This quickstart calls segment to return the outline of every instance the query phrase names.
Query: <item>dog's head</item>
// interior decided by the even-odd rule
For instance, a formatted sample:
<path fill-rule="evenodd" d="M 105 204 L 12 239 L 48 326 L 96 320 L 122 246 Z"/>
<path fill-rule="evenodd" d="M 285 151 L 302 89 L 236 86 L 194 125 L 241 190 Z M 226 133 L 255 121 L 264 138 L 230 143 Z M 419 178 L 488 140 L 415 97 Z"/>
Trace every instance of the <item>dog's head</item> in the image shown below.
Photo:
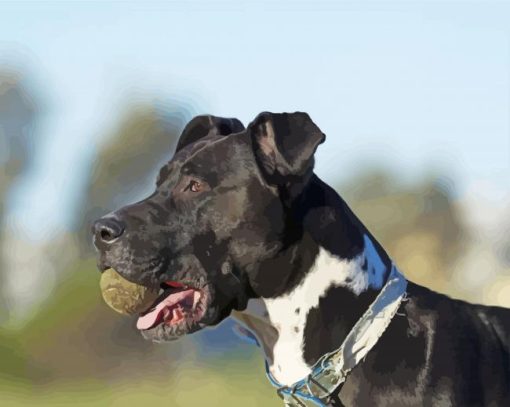
<path fill-rule="evenodd" d="M 195 117 L 182 132 L 174 157 L 161 169 L 154 194 L 140 202 L 124 207 L 96 221 L 93 227 L 94 241 L 99 253 L 99 266 L 101 270 L 112 267 L 126 279 L 149 287 L 160 287 L 164 290 L 152 308 L 140 316 L 137 325 L 147 339 L 158 341 L 171 340 L 209 325 L 216 324 L 228 316 L 233 309 L 244 309 L 249 298 L 270 297 L 281 291 L 289 278 L 287 269 L 271 261 L 302 234 L 301 226 L 291 216 L 292 201 L 298 196 L 312 175 L 314 151 L 325 137 L 306 113 L 278 114 L 262 113 L 245 129 L 239 120 L 205 116 Z"/>

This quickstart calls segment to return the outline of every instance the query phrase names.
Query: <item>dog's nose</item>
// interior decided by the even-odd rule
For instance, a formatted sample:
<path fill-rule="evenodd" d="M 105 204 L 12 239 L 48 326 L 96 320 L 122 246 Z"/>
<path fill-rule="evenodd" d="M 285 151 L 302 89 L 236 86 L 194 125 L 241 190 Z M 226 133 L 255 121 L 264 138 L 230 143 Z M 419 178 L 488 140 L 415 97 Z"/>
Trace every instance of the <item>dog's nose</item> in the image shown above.
<path fill-rule="evenodd" d="M 111 217 L 105 217 L 96 221 L 93 226 L 93 231 L 95 238 L 96 243 L 101 242 L 106 244 L 110 244 L 116 239 L 121 236 L 124 231 L 124 224 L 119 220 L 115 218 Z"/>

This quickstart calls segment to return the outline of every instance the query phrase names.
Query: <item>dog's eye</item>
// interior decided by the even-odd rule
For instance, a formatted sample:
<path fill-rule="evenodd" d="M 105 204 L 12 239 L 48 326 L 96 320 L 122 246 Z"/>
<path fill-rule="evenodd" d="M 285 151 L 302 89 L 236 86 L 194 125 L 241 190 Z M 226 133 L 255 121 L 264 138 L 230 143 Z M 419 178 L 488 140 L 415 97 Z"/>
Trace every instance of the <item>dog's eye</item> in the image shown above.
<path fill-rule="evenodd" d="M 198 181 L 195 180 L 191 180 L 187 186 L 184 191 L 188 191 L 188 190 L 192 192 L 200 192 L 202 188 L 202 184 Z"/>

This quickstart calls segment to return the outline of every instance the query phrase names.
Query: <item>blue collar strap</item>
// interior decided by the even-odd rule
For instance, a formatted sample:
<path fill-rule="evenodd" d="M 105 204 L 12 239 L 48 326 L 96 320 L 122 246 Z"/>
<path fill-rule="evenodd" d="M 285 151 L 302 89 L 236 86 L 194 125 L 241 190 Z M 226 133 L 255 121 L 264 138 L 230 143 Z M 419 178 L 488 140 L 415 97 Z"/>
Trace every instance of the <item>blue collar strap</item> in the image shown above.
<path fill-rule="evenodd" d="M 406 294 L 407 282 L 405 278 L 393 264 L 389 278 L 374 301 L 365 313 L 356 323 L 345 339 L 340 348 L 324 355 L 315 363 L 307 377 L 290 386 L 281 385 L 271 374 L 266 361 L 266 373 L 271 383 L 278 388 L 277 393 L 283 400 L 286 406 L 297 407 L 328 406 L 330 397 L 337 388 L 345 382 L 348 374 L 367 354 L 373 347 L 384 332 L 393 318 Z"/>

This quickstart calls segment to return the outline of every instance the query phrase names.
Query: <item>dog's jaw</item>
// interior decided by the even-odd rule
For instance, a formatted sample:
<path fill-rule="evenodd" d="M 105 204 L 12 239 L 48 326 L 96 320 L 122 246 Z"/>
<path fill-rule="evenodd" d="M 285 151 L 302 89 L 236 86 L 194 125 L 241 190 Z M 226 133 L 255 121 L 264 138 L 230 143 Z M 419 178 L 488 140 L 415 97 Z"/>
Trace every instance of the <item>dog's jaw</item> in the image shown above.
<path fill-rule="evenodd" d="M 325 334 L 324 330 L 331 329 L 330 335 L 335 335 L 335 327 L 321 327 L 322 332 L 309 332 L 314 323 L 312 314 L 320 307 L 320 301 L 330 295 L 332 289 L 340 287 L 357 296 L 370 290 L 376 292 L 383 286 L 386 268 L 370 238 L 364 235 L 364 248 L 360 254 L 353 259 L 341 259 L 320 246 L 312 267 L 304 273 L 302 281 L 290 292 L 276 298 L 262 298 L 250 300 L 246 309 L 241 313 L 234 313 L 234 317 L 258 338 L 269 366 L 269 371 L 278 382 L 285 385 L 290 385 L 309 375 L 312 364 L 304 354 L 311 341 L 306 338 L 312 334 L 321 335 Z M 333 349 L 320 349 L 319 353 L 325 353 Z M 333 310 L 339 314 L 343 313 L 343 309 Z"/>

